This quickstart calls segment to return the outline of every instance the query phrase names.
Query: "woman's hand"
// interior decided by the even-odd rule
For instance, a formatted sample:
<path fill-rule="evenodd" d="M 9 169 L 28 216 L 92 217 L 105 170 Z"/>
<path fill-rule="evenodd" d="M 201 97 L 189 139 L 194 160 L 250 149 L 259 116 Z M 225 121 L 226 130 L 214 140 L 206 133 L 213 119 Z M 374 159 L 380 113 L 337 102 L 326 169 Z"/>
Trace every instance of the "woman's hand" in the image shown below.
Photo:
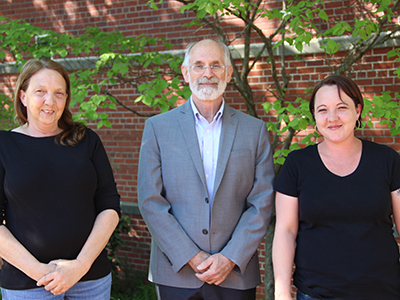
<path fill-rule="evenodd" d="M 54 271 L 44 276 L 37 282 L 37 286 L 41 286 L 43 285 L 45 289 L 49 291 L 55 295 L 61 294 L 65 292 L 81 279 L 87 272 L 90 269 L 77 259 L 73 260 L 61 260 L 57 260 L 51 261 L 48 265 L 54 269 Z"/>
<path fill-rule="evenodd" d="M 32 279 L 33 279 L 36 281 L 40 280 L 43 277 L 55 271 L 56 267 L 54 264 L 52 264 L 38 263 L 38 267 L 36 269 L 35 273 L 31 275 L 33 275 Z"/>

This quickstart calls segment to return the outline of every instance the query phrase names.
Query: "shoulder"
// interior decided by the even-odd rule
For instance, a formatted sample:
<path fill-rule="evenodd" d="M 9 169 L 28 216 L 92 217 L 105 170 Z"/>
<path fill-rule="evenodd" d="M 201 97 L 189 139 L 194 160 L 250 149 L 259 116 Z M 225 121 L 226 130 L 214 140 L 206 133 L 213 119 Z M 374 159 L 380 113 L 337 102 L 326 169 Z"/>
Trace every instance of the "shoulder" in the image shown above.
<path fill-rule="evenodd" d="M 225 105 L 224 114 L 228 114 L 239 121 L 250 124 L 254 126 L 255 125 L 260 126 L 265 125 L 265 122 L 260 119 L 257 118 L 247 114 L 243 112 L 233 108 L 230 106 L 226 104 Z"/>
<path fill-rule="evenodd" d="M 96 139 L 100 139 L 99 135 L 92 129 L 88 127 L 86 128 L 85 137 L 87 137 Z"/>
<path fill-rule="evenodd" d="M 80 144 L 80 147 L 88 148 L 86 147 L 93 148 L 97 148 L 98 145 L 103 143 L 102 142 L 101 139 L 97 133 L 92 129 L 88 127 L 87 127 L 85 131 L 85 132 L 84 136 L 76 146 L 77 148 Z"/>
<path fill-rule="evenodd" d="M 399 153 L 391 147 L 387 145 L 383 144 L 379 144 L 368 140 L 362 140 L 363 146 L 363 150 L 367 152 L 369 154 L 371 154 L 375 156 L 386 156 L 390 155 L 395 156 L 399 156 Z"/>
<path fill-rule="evenodd" d="M 300 160 L 310 158 L 315 158 L 315 157 L 317 153 L 317 146 L 316 144 L 314 145 L 310 145 L 304 148 L 291 151 L 288 155 L 287 158 L 288 159 L 299 161 Z"/>
<path fill-rule="evenodd" d="M 7 140 L 8 140 L 10 136 L 10 132 L 9 131 L 1 130 L 0 131 L 0 146 L 5 146 L 3 145 L 7 144 Z"/>
<path fill-rule="evenodd" d="M 318 158 L 317 145 L 311 145 L 302 149 L 294 150 L 289 153 L 286 158 L 283 167 L 284 169 L 288 168 L 292 168 L 306 171 L 310 169 L 310 167 L 315 168 L 315 167 L 318 163 Z"/>
<path fill-rule="evenodd" d="M 192 113 L 192 111 L 189 104 L 188 100 L 186 103 L 180 106 L 168 111 L 151 117 L 146 120 L 146 123 L 151 123 L 155 124 L 162 123 L 168 120 L 173 120 L 177 118 L 180 114 Z"/>
<path fill-rule="evenodd" d="M 9 141 L 10 141 L 14 139 L 18 139 L 17 140 L 24 137 L 25 136 L 21 133 L 9 131 L 4 130 L 0 130 L 0 145 L 6 144 L 8 140 Z"/>
<path fill-rule="evenodd" d="M 9 131 L 1 130 L 0 131 L 0 137 L 4 137 L 9 136 L 10 131 L 9 133 Z"/>

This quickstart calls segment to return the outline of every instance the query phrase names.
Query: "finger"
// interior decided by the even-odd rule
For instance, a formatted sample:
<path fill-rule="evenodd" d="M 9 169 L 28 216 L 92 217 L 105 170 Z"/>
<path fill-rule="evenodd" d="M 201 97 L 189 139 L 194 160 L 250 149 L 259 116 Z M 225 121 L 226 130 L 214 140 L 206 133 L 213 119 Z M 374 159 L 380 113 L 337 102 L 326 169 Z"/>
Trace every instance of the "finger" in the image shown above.
<path fill-rule="evenodd" d="M 53 260 L 49 262 L 49 264 L 53 264 L 56 265 L 60 263 L 62 261 L 58 259 L 57 260 Z"/>
<path fill-rule="evenodd" d="M 51 293 L 55 295 L 59 295 L 65 292 L 64 289 L 60 288 L 56 288 L 52 290 Z"/>
<path fill-rule="evenodd" d="M 209 270 L 203 273 L 198 273 L 196 274 L 197 278 L 198 278 L 203 281 L 209 283 L 207 284 L 212 284 L 216 281 L 217 277 L 217 274 L 209 269 Z"/>
<path fill-rule="evenodd" d="M 219 277 L 215 279 L 213 284 L 218 285 L 219 285 L 228 277 L 225 275 L 226 274 L 222 275 Z"/>
<path fill-rule="evenodd" d="M 195 276 L 200 280 L 204 282 L 207 282 L 207 284 L 210 279 L 208 275 L 209 274 L 203 273 L 196 273 Z"/>
<path fill-rule="evenodd" d="M 42 285 L 46 286 L 47 285 L 54 280 L 54 276 L 50 273 L 50 274 L 44 276 L 37 282 L 37 286 L 42 286 Z"/>
<path fill-rule="evenodd" d="M 200 272 L 204 272 L 208 270 L 211 266 L 213 264 L 213 260 L 211 259 L 207 259 L 197 266 L 197 268 Z"/>

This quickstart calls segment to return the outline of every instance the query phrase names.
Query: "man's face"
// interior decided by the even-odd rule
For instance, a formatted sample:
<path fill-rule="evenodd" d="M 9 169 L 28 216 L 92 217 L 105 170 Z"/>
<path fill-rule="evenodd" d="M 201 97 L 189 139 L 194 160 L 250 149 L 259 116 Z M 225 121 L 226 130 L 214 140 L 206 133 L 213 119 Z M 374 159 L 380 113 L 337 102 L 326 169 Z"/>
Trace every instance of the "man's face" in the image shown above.
<path fill-rule="evenodd" d="M 192 92 L 193 96 L 200 100 L 213 101 L 222 98 L 223 92 L 225 91 L 227 83 L 230 81 L 232 70 L 231 66 L 227 67 L 225 62 L 223 50 L 215 41 L 206 40 L 198 43 L 191 49 L 190 56 L 190 67 L 188 68 L 183 66 L 182 71 L 186 82 L 188 82 Z"/>

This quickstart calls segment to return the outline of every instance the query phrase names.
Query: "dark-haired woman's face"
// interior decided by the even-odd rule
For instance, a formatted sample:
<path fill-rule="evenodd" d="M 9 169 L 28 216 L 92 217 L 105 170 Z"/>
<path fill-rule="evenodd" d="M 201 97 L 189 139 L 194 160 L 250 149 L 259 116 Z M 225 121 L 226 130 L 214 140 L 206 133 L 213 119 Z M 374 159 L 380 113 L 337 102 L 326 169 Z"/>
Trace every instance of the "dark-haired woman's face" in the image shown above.
<path fill-rule="evenodd" d="M 43 69 L 31 76 L 28 88 L 25 92 L 21 90 L 19 95 L 22 103 L 27 108 L 27 117 L 29 126 L 33 126 L 44 131 L 52 131 L 58 129 L 58 122 L 62 115 L 66 104 L 67 95 L 66 90 L 66 83 L 64 77 L 56 71 L 49 69 Z"/>
<path fill-rule="evenodd" d="M 333 85 L 334 86 L 324 86 L 319 89 L 315 96 L 314 114 L 318 130 L 323 135 L 325 140 L 336 143 L 341 143 L 346 141 L 349 139 L 354 137 L 354 128 L 357 120 L 361 112 L 361 104 L 356 108 L 353 100 L 342 91 L 340 91 L 340 96 L 339 98 L 337 86 Z"/>

